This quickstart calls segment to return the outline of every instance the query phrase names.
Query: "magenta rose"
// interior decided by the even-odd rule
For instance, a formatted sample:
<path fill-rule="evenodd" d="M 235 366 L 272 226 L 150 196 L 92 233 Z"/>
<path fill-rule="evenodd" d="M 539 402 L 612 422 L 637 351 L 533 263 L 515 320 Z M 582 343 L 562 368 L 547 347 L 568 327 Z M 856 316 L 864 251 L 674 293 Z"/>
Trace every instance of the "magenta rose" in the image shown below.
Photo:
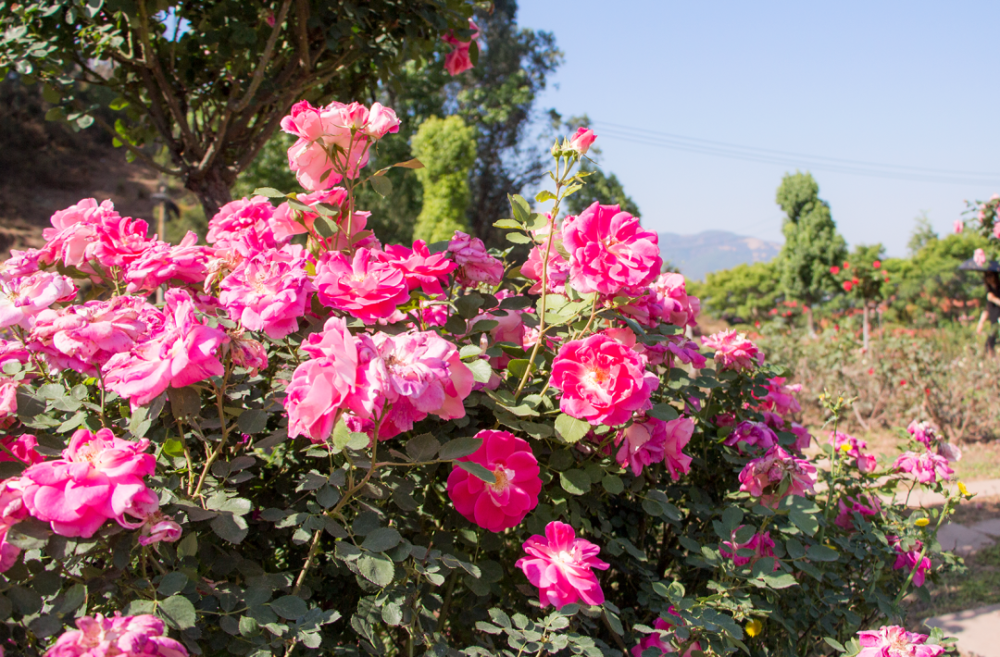
<path fill-rule="evenodd" d="M 106 617 L 100 614 L 78 618 L 75 623 L 78 629 L 63 633 L 46 653 L 46 657 L 102 657 L 116 655 L 123 657 L 188 657 L 188 650 L 179 642 L 164 636 L 165 630 L 163 621 L 152 615 L 122 616 L 117 611 L 113 617 Z"/>
<path fill-rule="evenodd" d="M 604 595 L 593 569 L 605 570 L 611 566 L 598 558 L 600 548 L 589 541 L 576 538 L 574 529 L 570 525 L 554 520 L 545 527 L 545 536 L 533 535 L 522 545 L 527 555 L 516 562 L 515 566 L 521 569 L 531 584 L 539 588 L 539 598 L 542 609 L 552 604 L 557 610 L 567 605 L 579 602 L 590 605 L 602 605 L 605 599 Z"/>

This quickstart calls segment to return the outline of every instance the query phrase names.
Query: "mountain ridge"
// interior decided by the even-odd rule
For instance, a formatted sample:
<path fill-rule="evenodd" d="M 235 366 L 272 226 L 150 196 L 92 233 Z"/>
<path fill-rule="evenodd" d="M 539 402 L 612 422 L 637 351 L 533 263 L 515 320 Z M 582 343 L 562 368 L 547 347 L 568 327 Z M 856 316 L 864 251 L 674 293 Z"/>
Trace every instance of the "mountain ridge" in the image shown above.
<path fill-rule="evenodd" d="M 695 280 L 704 280 L 707 273 L 731 268 L 744 263 L 765 262 L 774 258 L 781 250 L 782 244 L 721 230 L 708 230 L 693 234 L 682 235 L 677 233 L 665 232 L 658 233 L 661 256 L 678 268 L 687 278 Z"/>

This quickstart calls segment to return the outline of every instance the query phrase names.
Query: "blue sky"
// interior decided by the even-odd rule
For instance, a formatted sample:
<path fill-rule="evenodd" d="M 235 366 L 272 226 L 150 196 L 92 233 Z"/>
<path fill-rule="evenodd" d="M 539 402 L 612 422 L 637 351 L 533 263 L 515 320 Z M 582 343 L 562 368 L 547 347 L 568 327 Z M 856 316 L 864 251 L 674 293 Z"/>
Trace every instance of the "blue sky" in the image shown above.
<path fill-rule="evenodd" d="M 781 242 L 781 213 L 773 199 L 783 174 L 798 168 L 812 170 L 841 232 L 850 244 L 882 242 L 890 255 L 904 255 L 915 217 L 925 210 L 938 233 L 947 233 L 964 208 L 963 199 L 985 199 L 1000 189 L 1000 108 L 996 26 L 1000 24 L 1000 3 L 864 2 L 714 2 L 555 0 L 520 0 L 519 24 L 554 32 L 566 59 L 539 103 L 541 108 L 554 107 L 566 116 L 588 113 L 603 151 L 602 168 L 617 174 L 642 210 L 644 225 L 662 232 L 692 233 L 714 228 Z M 659 144 L 685 145 L 686 150 L 651 145 L 639 136 L 648 131 L 720 143 L 726 146 L 659 137 Z M 705 150 L 751 157 L 751 161 L 705 154 Z M 798 155 L 762 153 L 759 148 Z"/>

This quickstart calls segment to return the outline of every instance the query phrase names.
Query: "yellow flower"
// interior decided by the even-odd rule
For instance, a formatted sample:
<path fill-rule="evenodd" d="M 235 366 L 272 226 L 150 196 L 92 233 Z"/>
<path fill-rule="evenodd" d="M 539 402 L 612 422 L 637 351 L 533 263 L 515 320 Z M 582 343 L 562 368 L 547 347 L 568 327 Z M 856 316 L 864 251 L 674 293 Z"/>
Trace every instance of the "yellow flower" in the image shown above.
<path fill-rule="evenodd" d="M 844 400 L 843 397 L 838 397 L 838 403 L 843 403 Z"/>
<path fill-rule="evenodd" d="M 758 619 L 753 619 L 747 623 L 746 628 L 746 633 L 751 637 L 755 637 L 761 633 L 763 629 L 763 624 Z"/>
<path fill-rule="evenodd" d="M 844 453 L 848 453 L 851 449 L 851 445 L 849 443 L 845 443 L 841 445 L 839 449 Z"/>
<path fill-rule="evenodd" d="M 914 524 L 919 527 L 925 527 L 930 524 L 930 518 L 922 517 L 915 520 Z"/>
<path fill-rule="evenodd" d="M 970 492 L 966 486 L 963 482 L 959 481 L 957 485 L 960 493 L 964 496 L 970 496 Z"/>

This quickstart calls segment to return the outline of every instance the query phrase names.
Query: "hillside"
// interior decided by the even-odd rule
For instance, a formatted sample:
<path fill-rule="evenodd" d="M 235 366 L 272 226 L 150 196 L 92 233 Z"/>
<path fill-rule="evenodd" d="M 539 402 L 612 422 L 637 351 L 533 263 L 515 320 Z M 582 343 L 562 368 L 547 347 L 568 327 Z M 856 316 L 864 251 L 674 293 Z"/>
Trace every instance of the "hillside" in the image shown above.
<path fill-rule="evenodd" d="M 731 268 L 739 264 L 770 260 L 778 254 L 781 248 L 781 244 L 741 235 L 725 231 L 711 230 L 692 235 L 682 235 L 674 233 L 659 233 L 660 250 L 663 258 L 671 263 L 690 279 L 703 280 L 706 274 L 714 271 Z"/>

